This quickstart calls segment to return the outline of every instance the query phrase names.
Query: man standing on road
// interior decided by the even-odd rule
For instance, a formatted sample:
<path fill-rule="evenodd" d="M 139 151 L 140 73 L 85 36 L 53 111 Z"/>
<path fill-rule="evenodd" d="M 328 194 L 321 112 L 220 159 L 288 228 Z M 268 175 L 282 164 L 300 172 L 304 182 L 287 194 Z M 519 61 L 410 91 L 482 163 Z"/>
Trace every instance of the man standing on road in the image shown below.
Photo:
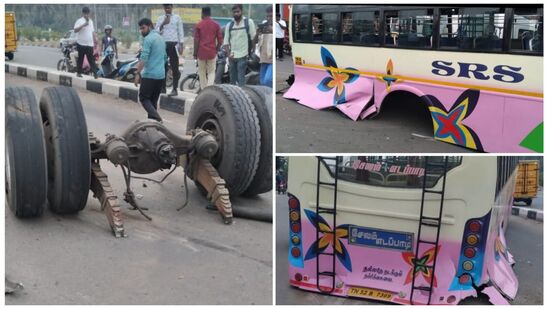
<path fill-rule="evenodd" d="M 176 14 L 172 14 L 173 4 L 164 4 L 165 15 L 160 16 L 156 24 L 155 28 L 163 37 L 166 44 L 166 52 L 169 58 L 169 66 L 171 69 L 173 80 L 173 91 L 167 95 L 172 96 L 177 95 L 177 89 L 179 78 L 180 79 L 178 49 L 179 51 L 179 55 L 183 55 L 183 48 L 184 36 L 182 19 Z M 166 79 L 167 77 L 167 71 L 166 69 Z"/>
<path fill-rule="evenodd" d="M 139 61 L 137 65 L 137 70 L 134 85 L 140 84 L 139 91 L 139 100 L 148 114 L 148 119 L 154 119 L 161 122 L 162 119 L 157 111 L 157 105 L 163 85 L 165 77 L 165 63 L 167 59 L 166 50 L 166 44 L 164 40 L 157 31 L 153 29 L 153 23 L 149 18 L 144 18 L 139 21 L 139 28 L 143 38 L 142 50 Z"/>
<path fill-rule="evenodd" d="M 247 65 L 247 56 L 254 51 L 255 42 L 251 39 L 256 37 L 256 28 L 253 20 L 242 16 L 242 4 L 237 4 L 232 7 L 233 20 L 226 26 L 224 40 L 224 44 L 226 47 L 230 63 L 229 67 L 231 84 L 236 84 L 243 87 L 245 84 L 245 77 Z"/>
<path fill-rule="evenodd" d="M 210 7 L 202 7 L 202 19 L 195 28 L 194 35 L 194 49 L 193 56 L 198 62 L 198 72 L 200 84 L 200 89 L 204 89 L 205 87 L 213 84 L 215 79 L 216 63 L 216 58 L 217 50 L 221 47 L 223 40 L 219 24 L 211 19 L 211 11 Z"/>
<path fill-rule="evenodd" d="M 277 56 L 279 60 L 282 60 L 284 55 L 283 48 L 285 33 L 287 26 L 284 20 L 281 20 L 281 16 L 280 13 L 276 13 L 276 22 L 275 26 L 276 36 L 276 44 Z"/>
<path fill-rule="evenodd" d="M 77 33 L 77 37 L 76 41 L 78 54 L 77 67 L 77 76 L 82 78 L 82 68 L 84 56 L 86 57 L 93 73 L 94 78 L 97 78 L 97 73 L 98 69 L 95 62 L 94 53 L 94 44 L 97 40 L 94 30 L 94 24 L 90 17 L 90 9 L 87 7 L 83 7 L 82 12 L 82 17 L 78 19 L 75 23 L 74 28 L 74 32 Z"/>
<path fill-rule="evenodd" d="M 260 55 L 260 84 L 265 86 L 272 87 L 272 61 L 273 47 L 272 43 L 273 33 L 272 6 L 268 6 L 266 10 L 266 21 L 259 26 L 257 31 L 260 35 L 259 36 L 258 47 Z"/>

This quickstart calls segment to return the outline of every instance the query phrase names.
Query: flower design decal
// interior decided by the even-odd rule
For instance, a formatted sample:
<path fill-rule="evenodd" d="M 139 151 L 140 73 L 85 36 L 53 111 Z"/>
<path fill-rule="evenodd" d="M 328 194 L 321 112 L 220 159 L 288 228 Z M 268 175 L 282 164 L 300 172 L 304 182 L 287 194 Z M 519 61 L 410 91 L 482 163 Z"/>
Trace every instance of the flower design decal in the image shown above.
<path fill-rule="evenodd" d="M 352 83 L 358 79 L 359 75 L 358 73 L 349 73 L 348 70 L 357 71 L 356 69 L 350 67 L 343 69 L 347 72 L 343 72 L 338 67 L 334 57 L 325 47 L 321 47 L 321 56 L 323 63 L 324 67 L 329 68 L 326 70 L 330 76 L 324 78 L 318 85 L 317 87 L 320 91 L 327 92 L 331 91 L 335 89 L 333 104 L 335 106 L 342 103 L 346 103 L 345 92 L 345 84 L 349 84 Z"/>
<path fill-rule="evenodd" d="M 477 104 L 480 93 L 478 90 L 472 90 L 470 89 L 463 92 L 457 99 L 451 108 L 448 111 L 441 102 L 435 97 L 431 95 L 427 95 L 423 97 L 430 103 L 429 109 L 433 120 L 435 138 L 447 142 L 478 150 L 483 151 L 482 145 L 476 133 L 462 122 L 474 111 Z"/>
<path fill-rule="evenodd" d="M 401 80 L 394 76 L 393 77 L 394 69 L 393 63 L 391 59 L 389 59 L 386 66 L 386 72 L 387 74 L 382 76 L 378 76 L 378 79 L 386 84 L 386 88 L 389 93 L 392 84 L 395 83 L 400 82 Z"/>
<path fill-rule="evenodd" d="M 433 286 L 436 287 L 437 285 L 436 277 L 433 273 L 433 269 L 425 266 L 429 265 L 433 265 L 434 260 L 435 256 L 435 246 L 424 252 L 422 257 L 418 259 L 417 264 L 414 272 L 414 268 L 415 254 L 412 252 L 405 252 L 401 254 L 406 263 L 412 267 L 407 274 L 404 284 L 412 283 L 414 274 L 416 276 L 421 273 L 426 282 L 430 282 L 432 275 L 433 277 Z M 438 246 L 439 251 L 441 246 Z"/>
<path fill-rule="evenodd" d="M 349 235 L 348 232 L 349 225 L 347 224 L 337 226 L 334 232 L 328 223 L 321 216 L 317 216 L 315 212 L 305 209 L 305 213 L 310 222 L 317 228 L 319 229 L 321 235 L 319 239 L 312 243 L 305 256 L 305 260 L 309 260 L 317 257 L 317 252 L 323 252 L 328 248 L 331 243 L 333 251 L 343 266 L 350 272 L 352 271 L 352 265 L 350 256 L 341 239 L 347 239 Z"/>

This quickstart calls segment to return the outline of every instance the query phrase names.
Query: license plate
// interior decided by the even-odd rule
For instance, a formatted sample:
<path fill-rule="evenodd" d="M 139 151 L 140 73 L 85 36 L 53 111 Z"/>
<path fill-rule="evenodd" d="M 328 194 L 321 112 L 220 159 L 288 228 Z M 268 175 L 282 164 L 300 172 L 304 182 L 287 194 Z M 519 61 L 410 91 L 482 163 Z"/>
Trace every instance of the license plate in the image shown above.
<path fill-rule="evenodd" d="M 360 297 L 364 298 L 369 298 L 381 300 L 391 300 L 391 299 L 393 295 L 391 292 L 383 291 L 369 288 L 359 287 L 350 287 L 347 294 L 349 296 Z"/>

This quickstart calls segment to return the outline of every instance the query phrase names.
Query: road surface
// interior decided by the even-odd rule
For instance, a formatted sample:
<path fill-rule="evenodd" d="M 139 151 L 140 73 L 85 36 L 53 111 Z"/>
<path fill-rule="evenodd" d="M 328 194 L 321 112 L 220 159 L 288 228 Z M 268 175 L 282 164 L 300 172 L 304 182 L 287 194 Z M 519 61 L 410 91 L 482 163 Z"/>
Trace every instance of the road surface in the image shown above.
<path fill-rule="evenodd" d="M 517 296 L 510 304 L 517 305 L 543 305 L 543 223 L 529 219 L 525 219 L 517 216 L 511 216 L 506 236 L 509 251 L 513 254 L 516 261 L 514 268 L 519 280 L 519 288 Z M 307 292 L 291 287 L 288 282 L 288 214 L 287 195 L 276 195 L 276 201 L 276 274 L 276 305 L 381 305 L 386 303 L 368 300 L 328 296 L 317 293 Z"/>
<path fill-rule="evenodd" d="M 29 46 L 19 45 L 13 62 L 19 63 L 56 69 L 58 61 L 63 58 L 63 54 L 59 48 L 55 48 L 35 46 Z M 182 75 L 180 82 L 183 77 L 191 73 L 197 72 L 195 61 L 186 59 L 184 62 L 183 68 L 180 70 Z M 125 54 L 119 53 L 119 59 L 123 60 L 135 58 L 135 54 Z"/>
<path fill-rule="evenodd" d="M 339 111 L 331 110 L 324 110 L 316 111 L 290 100 L 284 99 L 281 94 L 277 94 L 276 99 L 276 127 L 277 137 L 276 152 L 281 153 L 291 153 L 308 152 L 317 153 L 346 152 L 361 153 L 368 152 L 372 153 L 385 152 L 422 152 L 445 153 L 472 152 L 472 150 L 458 146 L 433 140 L 433 130 L 431 117 L 426 108 L 409 101 L 410 97 L 397 97 L 383 107 L 383 112 L 374 119 L 353 121 Z M 287 57 L 282 61 L 276 61 L 276 87 L 277 91 L 284 89 L 288 86 L 285 81 L 293 71 L 292 59 Z"/>
<path fill-rule="evenodd" d="M 6 205 L 5 212 L 6 274 L 10 280 L 24 283 L 24 291 L 6 297 L 6 305 L 92 304 L 96 305 L 167 304 L 272 304 L 272 224 L 236 218 L 233 225 L 224 225 L 217 211 L 205 210 L 207 203 L 192 183 L 189 183 L 189 205 L 181 211 L 175 211 L 184 202 L 183 173 L 179 168 L 161 185 L 147 181 L 132 180 L 133 192 L 144 196 L 137 202 L 151 209 L 147 212 L 154 220 L 149 222 L 121 201 L 128 238 L 118 240 L 112 236 L 105 214 L 101 211 L 99 202 L 90 194 L 86 208 L 75 216 L 60 216 L 46 210 L 40 218 L 25 220 L 17 219 Z M 147 118 L 144 110 L 136 103 L 77 89 L 83 104 L 89 130 L 102 140 L 107 132 L 119 134 L 133 121 Z M 232 198 L 233 207 L 247 207 L 272 213 L 272 196 L 270 192 L 254 198 Z M 39 98 L 43 88 L 52 84 L 6 74 L 6 86 L 30 86 Z M 117 196 L 121 197 L 124 189 L 122 172 L 105 161 L 102 166 L 107 174 Z M 166 126 L 181 134 L 185 131 L 185 116 L 161 110 Z M 147 176 L 159 180 L 167 172 L 158 172 Z"/>

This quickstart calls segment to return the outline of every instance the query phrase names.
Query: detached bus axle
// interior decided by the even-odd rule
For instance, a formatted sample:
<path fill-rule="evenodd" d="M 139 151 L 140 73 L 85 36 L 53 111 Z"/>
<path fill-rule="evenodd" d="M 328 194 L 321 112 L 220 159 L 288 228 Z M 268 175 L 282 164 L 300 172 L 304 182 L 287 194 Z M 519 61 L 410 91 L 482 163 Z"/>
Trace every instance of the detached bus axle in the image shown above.
<path fill-rule="evenodd" d="M 24 87 L 6 87 L 6 192 L 8 205 L 18 218 L 41 216 L 46 205 L 56 214 L 73 214 L 85 209 L 90 189 L 100 202 L 115 236 L 126 237 L 119 201 L 100 165 L 101 160 L 106 160 L 121 168 L 126 182 L 124 200 L 145 217 L 152 220 L 145 212 L 146 208 L 140 207 L 130 185 L 132 177 L 132 173 L 141 174 L 150 174 L 160 170 L 172 169 L 164 179 L 178 167 L 184 167 L 186 188 L 186 176 L 193 180 L 199 190 L 217 208 L 225 223 L 231 223 L 233 215 L 229 194 L 251 196 L 270 191 L 272 186 L 272 153 L 271 90 L 265 87 L 238 87 L 230 85 L 215 85 L 204 88 L 194 102 L 188 117 L 186 134 L 177 134 L 158 122 L 150 120 L 133 122 L 121 135 L 107 134 L 103 142 L 88 131 L 80 98 L 73 88 L 60 86 L 45 88 L 38 104 L 32 89 Z"/>

